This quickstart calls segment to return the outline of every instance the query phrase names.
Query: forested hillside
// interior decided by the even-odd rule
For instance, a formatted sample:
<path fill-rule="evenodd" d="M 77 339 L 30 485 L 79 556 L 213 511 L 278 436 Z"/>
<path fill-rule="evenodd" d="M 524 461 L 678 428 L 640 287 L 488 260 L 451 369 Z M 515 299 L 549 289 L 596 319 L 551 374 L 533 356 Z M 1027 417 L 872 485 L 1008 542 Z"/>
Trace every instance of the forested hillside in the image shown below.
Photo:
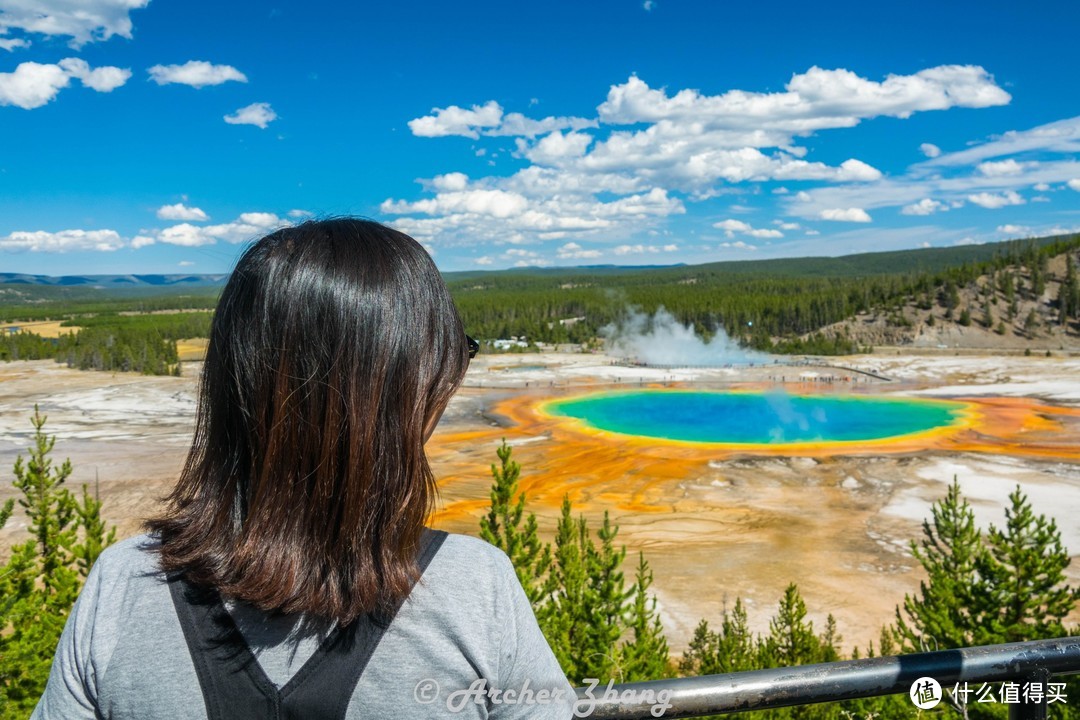
<path fill-rule="evenodd" d="M 707 339 L 721 329 L 747 347 L 779 353 L 834 354 L 854 353 L 873 345 L 950 344 L 959 332 L 965 343 L 981 331 L 983 347 L 1053 338 L 1061 347 L 1080 339 L 1080 285 L 1077 274 L 1080 234 L 977 246 L 863 254 L 837 258 L 805 258 L 641 268 L 531 268 L 490 272 L 449 273 L 446 277 L 469 333 L 483 341 L 515 336 L 542 343 L 595 343 L 605 327 L 639 311 L 652 316 L 660 307 Z M 0 285 L 0 323 L 58 320 L 74 332 L 49 339 L 11 327 L 0 340 L 0 360 L 53 358 L 82 369 L 125 370 L 156 374 L 177 372 L 176 340 L 206 336 L 213 307 L 221 288 L 167 289 L 156 295 L 141 291 L 17 283 Z"/>
<path fill-rule="evenodd" d="M 636 309 L 651 315 L 661 306 L 705 337 L 720 328 L 749 347 L 776 352 L 828 354 L 858 351 L 861 342 L 841 328 L 822 329 L 863 314 L 882 315 L 898 327 L 912 327 L 914 319 L 903 314 L 909 304 L 927 309 L 937 305 L 948 311 L 946 320 L 963 323 L 968 297 L 992 277 L 993 289 L 1006 299 L 1008 308 L 1024 299 L 1031 302 L 1037 325 L 1055 324 L 1074 335 L 1080 297 L 1074 270 L 1080 235 L 964 248 L 938 249 L 860 255 L 843 258 L 812 258 L 635 270 L 516 271 L 451 279 L 450 286 L 469 332 L 479 338 L 522 336 L 538 342 L 589 342 L 606 326 Z M 1057 263 L 1061 270 L 1052 270 L 1055 258 L 1072 257 Z"/>

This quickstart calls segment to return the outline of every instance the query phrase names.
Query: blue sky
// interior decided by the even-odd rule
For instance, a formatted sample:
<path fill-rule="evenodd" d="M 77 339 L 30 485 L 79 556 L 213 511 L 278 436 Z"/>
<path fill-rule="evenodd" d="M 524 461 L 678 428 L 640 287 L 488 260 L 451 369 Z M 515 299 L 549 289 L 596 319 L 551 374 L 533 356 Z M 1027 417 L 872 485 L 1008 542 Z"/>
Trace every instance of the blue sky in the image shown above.
<path fill-rule="evenodd" d="M 0 271 L 40 273 L 227 272 L 246 241 L 308 215 L 359 214 L 393 224 L 423 241 L 443 270 L 495 269 L 520 265 L 655 264 L 847 253 L 975 243 L 1080 229 L 1080 100 L 1075 73 L 1076 2 L 689 2 L 649 0 L 526 3 L 172 2 L 164 0 L 0 0 Z"/>

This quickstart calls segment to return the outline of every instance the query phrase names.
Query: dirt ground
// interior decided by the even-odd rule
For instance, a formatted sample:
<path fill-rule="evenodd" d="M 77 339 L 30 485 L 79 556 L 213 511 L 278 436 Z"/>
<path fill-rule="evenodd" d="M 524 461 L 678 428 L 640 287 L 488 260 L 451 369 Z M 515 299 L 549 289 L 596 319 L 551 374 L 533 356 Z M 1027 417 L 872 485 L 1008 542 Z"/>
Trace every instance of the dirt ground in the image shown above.
<path fill-rule="evenodd" d="M 442 495 L 434 525 L 474 535 L 487 505 L 495 447 L 505 436 L 524 468 L 522 484 L 546 534 L 552 531 L 564 493 L 595 527 L 606 510 L 618 524 L 631 558 L 642 551 L 655 571 L 655 589 L 672 649 L 682 650 L 700 618 L 713 620 L 739 596 L 746 602 L 754 631 L 763 632 L 787 583 L 797 582 L 818 628 L 830 612 L 836 617 L 846 651 L 874 640 L 906 593 L 917 591 L 920 573 L 908 549 L 931 505 L 957 475 L 981 525 L 1002 524 L 1007 495 L 1019 482 L 1038 511 L 1054 517 L 1070 550 L 1080 550 L 1080 358 L 891 355 L 879 354 L 843 359 L 840 367 L 764 366 L 705 370 L 668 370 L 622 367 L 598 355 L 479 356 L 428 446 Z M 899 393 L 963 399 L 977 409 L 967 426 L 907 443 L 755 451 L 660 442 L 587 431 L 537 412 L 536 405 L 551 396 L 614 387 L 776 387 L 795 392 Z M 138 532 L 142 519 L 153 513 L 182 467 L 192 426 L 198 363 L 184 363 L 185 378 L 161 378 L 73 371 L 48 361 L 0 365 L 0 466 L 10 468 L 18 454 L 27 452 L 34 404 L 48 417 L 47 432 L 57 435 L 56 457 L 70 457 L 75 470 L 69 483 L 98 485 L 106 516 L 124 536 Z M 27 536 L 25 518 L 17 514 L 0 533 L 3 548 Z M 1073 583 L 1080 582 L 1080 562 L 1069 568 Z M 14 488 L 4 482 L 0 499 L 14 495 Z"/>

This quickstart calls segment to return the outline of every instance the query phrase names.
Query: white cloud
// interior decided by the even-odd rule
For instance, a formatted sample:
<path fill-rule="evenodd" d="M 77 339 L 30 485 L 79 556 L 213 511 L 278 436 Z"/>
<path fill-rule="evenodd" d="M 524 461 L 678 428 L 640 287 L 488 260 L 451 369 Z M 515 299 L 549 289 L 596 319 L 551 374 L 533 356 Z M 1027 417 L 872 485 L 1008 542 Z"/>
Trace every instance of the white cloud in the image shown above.
<path fill-rule="evenodd" d="M 829 208 L 821 211 L 819 215 L 820 219 L 835 221 L 852 222 L 867 223 L 872 221 L 870 215 L 864 210 L 860 208 Z"/>
<path fill-rule="evenodd" d="M 584 156 L 593 139 L 591 135 L 572 131 L 565 134 L 557 131 L 549 134 L 530 147 L 523 140 L 519 140 L 519 149 L 526 158 L 539 165 L 557 165 L 571 158 L 579 158 Z"/>
<path fill-rule="evenodd" d="M 421 137 L 461 136 L 476 139 L 481 135 L 496 136 L 517 136 L 530 137 L 565 129 L 576 130 L 597 125 L 595 121 L 571 117 L 550 117 L 539 120 L 530 119 L 519 113 L 504 114 L 503 108 L 494 99 L 482 105 L 474 105 L 467 109 L 454 105 L 444 108 L 433 108 L 430 115 L 408 121 L 408 126 L 414 135 Z"/>
<path fill-rule="evenodd" d="M 1026 167 L 1034 167 L 1039 163 L 1020 163 L 1011 158 L 1003 161 L 988 161 L 977 164 L 977 170 L 983 175 L 989 177 L 994 177 L 1018 175 L 1024 171 Z"/>
<path fill-rule="evenodd" d="M 824 209 L 848 207 L 859 207 L 871 212 L 876 208 L 914 206 L 929 197 L 951 208 L 962 207 L 972 195 L 996 207 L 1024 201 L 1018 192 L 1034 186 L 1057 186 L 1080 176 L 1080 163 L 1076 156 L 1080 149 L 1080 116 L 1023 131 L 1010 131 L 989 141 L 975 144 L 963 150 L 913 165 L 906 173 L 864 184 L 815 188 L 798 196 L 785 198 L 781 203 L 787 214 L 816 219 Z M 987 160 L 1014 153 L 1026 153 L 1018 158 L 1006 157 L 992 163 Z M 1022 159 L 1037 151 L 1044 155 L 1037 161 Z"/>
<path fill-rule="evenodd" d="M 918 111 L 939 110 L 955 107 L 984 107 L 1007 104 L 1011 98 L 982 67 L 952 65 L 929 68 L 907 76 L 890 75 L 882 82 L 871 81 L 844 69 L 827 70 L 815 66 L 806 72 L 794 75 L 782 93 L 759 93 L 733 90 L 719 96 L 706 96 L 695 90 L 683 90 L 670 97 L 664 90 L 654 90 L 637 77 L 631 77 L 625 84 L 612 86 L 607 99 L 598 109 L 601 121 L 616 124 L 692 119 L 714 128 L 756 131 L 765 134 L 778 130 L 786 135 L 804 134 L 819 129 L 855 126 L 862 119 L 884 115 L 905 118 Z"/>
<path fill-rule="evenodd" d="M 574 242 L 569 242 L 558 248 L 556 256 L 560 259 L 588 259 L 597 258 L 602 255 L 601 251 L 594 249 L 586 249 Z"/>
<path fill-rule="evenodd" d="M 800 223 L 786 222 L 778 219 L 773 221 L 773 224 L 777 225 L 781 230 L 788 230 L 788 231 L 801 229 Z"/>
<path fill-rule="evenodd" d="M 914 215 L 923 216 L 932 214 L 939 211 L 946 211 L 950 208 L 945 204 L 929 198 L 925 198 L 916 203 L 908 205 L 902 208 L 901 213 L 905 215 Z"/>
<path fill-rule="evenodd" d="M 102 251 L 114 251 L 124 246 L 125 242 L 117 232 L 111 229 L 95 230 L 86 230 L 76 229 L 56 232 L 38 231 L 17 231 L 0 238 L 0 251 L 11 252 L 24 251 L 58 253 L 83 250 Z"/>
<path fill-rule="evenodd" d="M 733 238 L 736 232 L 760 239 L 777 238 L 784 237 L 783 233 L 778 230 L 772 229 L 757 229 L 745 222 L 733 219 L 727 219 L 719 222 L 713 223 L 713 227 L 724 230 L 727 238 Z"/>
<path fill-rule="evenodd" d="M 156 211 L 156 216 L 160 219 L 166 220 L 195 221 L 205 221 L 209 220 L 209 216 L 202 210 L 196 207 L 188 207 L 180 203 L 172 205 L 164 205 Z"/>
<path fill-rule="evenodd" d="M 783 233 L 777 230 L 771 229 L 752 229 L 747 234 L 752 237 L 761 239 L 774 238 L 783 238 Z"/>
<path fill-rule="evenodd" d="M 1071 179 L 1065 184 L 1071 189 L 1075 191 L 1080 192 L 1080 179 Z"/>
<path fill-rule="evenodd" d="M 431 185 L 436 191 L 453 192 L 462 191 L 466 189 L 468 185 L 468 176 L 463 173 L 457 172 L 437 176 L 431 180 Z"/>
<path fill-rule="evenodd" d="M 719 247 L 722 248 L 737 249 L 742 250 L 757 251 L 757 247 L 740 240 L 740 241 L 720 243 Z"/>
<path fill-rule="evenodd" d="M 247 77 L 236 68 L 228 65 L 217 65 L 204 61 L 189 61 L 181 65 L 155 65 L 148 70 L 151 79 L 159 85 L 172 84 L 182 84 L 197 88 L 219 85 L 230 81 L 247 82 Z"/>
<path fill-rule="evenodd" d="M 239 109 L 233 114 L 224 116 L 225 123 L 236 125 L 254 125 L 264 130 L 270 122 L 274 121 L 278 117 L 269 104 L 264 102 L 258 102 Z"/>
<path fill-rule="evenodd" d="M 935 158 L 941 155 L 942 153 L 941 149 L 936 145 L 929 143 L 923 143 L 919 146 L 919 150 L 928 158 Z"/>
<path fill-rule="evenodd" d="M 475 264 L 484 266 L 493 264 L 493 259 L 489 256 L 481 256 L 474 260 Z"/>
<path fill-rule="evenodd" d="M 722 221 L 714 223 L 712 227 L 730 232 L 746 232 L 751 230 L 751 226 L 745 222 L 733 219 L 726 219 Z"/>
<path fill-rule="evenodd" d="M 486 216 L 503 219 L 520 215 L 528 208 L 529 202 L 525 197 L 517 193 L 500 190 L 475 189 L 466 190 L 462 184 L 460 189 L 451 189 L 447 187 L 433 199 L 416 201 L 412 203 L 389 201 L 383 203 L 381 208 L 383 212 L 394 214 L 414 214 L 439 215 L 457 213 Z M 459 173 L 453 175 L 465 177 Z M 440 176 L 444 178 L 453 176 Z"/>
<path fill-rule="evenodd" d="M 71 77 L 79 79 L 83 85 L 99 92 L 109 92 L 125 84 L 132 74 L 130 70 L 109 66 L 104 66 L 92 70 L 84 60 L 76 58 L 68 58 L 60 61 L 59 66 Z"/>
<path fill-rule="evenodd" d="M 1050 190 L 1051 186 L 1046 183 L 1041 182 L 1034 185 L 1033 189 L 1040 192 L 1045 192 Z"/>
<path fill-rule="evenodd" d="M 310 211 L 302 209 L 293 209 L 288 211 L 287 216 L 296 219 L 310 217 L 314 214 Z"/>
<path fill-rule="evenodd" d="M 967 194 L 992 188 L 981 186 L 939 193 L 930 187 L 910 188 L 907 178 L 889 178 L 863 160 L 852 157 L 835 166 L 810 159 L 803 138 L 828 129 L 849 128 L 879 116 L 906 118 L 914 113 L 958 107 L 976 108 L 1007 104 L 1012 99 L 982 67 L 949 65 L 871 80 L 844 69 L 814 68 L 791 77 L 783 91 L 770 93 L 733 89 L 714 95 L 691 89 L 653 88 L 637 76 L 610 87 L 593 120 L 574 117 L 529 118 L 505 111 L 498 102 L 440 107 L 407 123 L 416 137 L 515 137 L 512 154 L 527 165 L 509 175 L 470 178 L 453 171 L 421 182 L 426 194 L 419 199 L 386 199 L 380 207 L 397 228 L 430 241 L 470 246 L 487 242 L 518 244 L 556 240 L 602 239 L 634 248 L 633 236 L 653 230 L 665 217 L 685 212 L 684 202 L 699 202 L 733 190 L 730 185 L 752 182 L 816 182 L 827 187 L 795 193 L 779 186 L 774 189 L 791 216 L 871 223 L 869 210 L 882 204 L 906 205 L 934 196 L 940 202 L 961 201 Z M 743 227 L 717 227 L 725 232 L 760 238 L 782 238 L 785 227 L 756 228 L 745 222 Z M 821 191 L 845 191 L 826 204 Z M 902 188 L 900 201 L 885 196 Z"/>
<path fill-rule="evenodd" d="M 644 0 L 643 5 L 643 9 L 648 12 L 651 12 L 655 6 L 655 0 Z"/>
<path fill-rule="evenodd" d="M 1027 226 L 1015 225 L 1011 223 L 996 227 L 998 232 L 1014 236 L 1024 235 L 1027 236 L 1031 236 L 1031 228 Z"/>
<path fill-rule="evenodd" d="M 661 252 L 662 248 L 655 245 L 633 244 L 623 244 L 614 248 L 612 252 L 616 255 L 622 256 L 630 254 L 653 254 Z"/>
<path fill-rule="evenodd" d="M 213 244 L 219 241 L 238 243 L 254 240 L 288 224 L 285 220 L 272 213 L 258 212 L 250 212 L 242 214 L 232 222 L 206 226 L 197 226 L 184 222 L 158 230 L 145 231 L 131 243 L 134 248 L 157 242 L 187 247 L 195 247 Z"/>
<path fill-rule="evenodd" d="M 129 70 L 108 66 L 91 69 L 85 61 L 77 58 L 66 58 L 55 64 L 41 64 L 33 62 L 20 63 L 12 73 L 0 73 L 0 106 L 11 105 L 26 109 L 38 108 L 52 101 L 60 91 L 68 86 L 72 78 L 79 79 L 85 86 L 100 92 L 108 92 L 124 84 L 131 75 Z"/>
<path fill-rule="evenodd" d="M 453 105 L 446 108 L 432 108 L 433 115 L 426 116 L 409 121 L 408 126 L 414 135 L 422 137 L 438 137 L 458 135 L 479 139 L 478 128 L 491 128 L 500 124 L 503 112 L 501 107 L 496 101 L 490 101 L 483 106 L 473 105 L 471 109 L 466 109 Z"/>
<path fill-rule="evenodd" d="M 1014 191 L 1009 190 L 1002 194 L 994 194 L 986 192 L 968 195 L 967 200 L 986 209 L 996 209 L 1007 206 L 1020 205 L 1025 203 L 1024 198 Z"/>
<path fill-rule="evenodd" d="M 1029 130 L 1020 131 L 1010 130 L 987 142 L 979 143 L 965 150 L 950 153 L 923 163 L 926 168 L 973 165 L 988 158 L 1001 157 L 1039 151 L 1045 151 L 1066 154 L 1080 152 L 1080 117 L 1074 117 L 1038 126 Z"/>
<path fill-rule="evenodd" d="M 190 261 L 184 260 L 186 261 L 180 261 L 177 266 L 184 267 L 188 267 L 193 266 L 197 263 Z"/>
<path fill-rule="evenodd" d="M 28 34 L 51 36 L 70 37 L 70 46 L 77 48 L 91 42 L 107 40 L 114 36 L 132 38 L 132 26 L 129 11 L 146 7 L 150 0 L 0 0 L 0 36 L 8 36 L 13 29 Z M 0 46 L 10 50 L 14 47 L 25 47 L 30 44 L 24 39 L 5 40 Z"/>

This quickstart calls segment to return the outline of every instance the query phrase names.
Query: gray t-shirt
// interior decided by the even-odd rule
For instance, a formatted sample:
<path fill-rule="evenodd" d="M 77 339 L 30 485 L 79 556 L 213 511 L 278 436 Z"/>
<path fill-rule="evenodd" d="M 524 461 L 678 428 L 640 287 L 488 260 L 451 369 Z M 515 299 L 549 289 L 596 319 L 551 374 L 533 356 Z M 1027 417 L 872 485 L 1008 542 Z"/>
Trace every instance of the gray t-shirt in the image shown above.
<path fill-rule="evenodd" d="M 378 644 L 352 695 L 346 718 L 571 718 L 575 696 L 538 627 L 533 611 L 506 555 L 482 540 L 455 534 L 449 535 Z M 153 551 L 156 539 L 142 534 L 107 548 L 94 566 L 63 631 L 45 692 L 31 720 L 95 718 L 202 720 L 206 715 L 199 682 L 168 587 Z M 281 688 L 313 653 L 329 628 L 316 629 L 299 616 L 268 616 L 248 606 L 229 604 L 231 614 L 268 678 Z"/>

